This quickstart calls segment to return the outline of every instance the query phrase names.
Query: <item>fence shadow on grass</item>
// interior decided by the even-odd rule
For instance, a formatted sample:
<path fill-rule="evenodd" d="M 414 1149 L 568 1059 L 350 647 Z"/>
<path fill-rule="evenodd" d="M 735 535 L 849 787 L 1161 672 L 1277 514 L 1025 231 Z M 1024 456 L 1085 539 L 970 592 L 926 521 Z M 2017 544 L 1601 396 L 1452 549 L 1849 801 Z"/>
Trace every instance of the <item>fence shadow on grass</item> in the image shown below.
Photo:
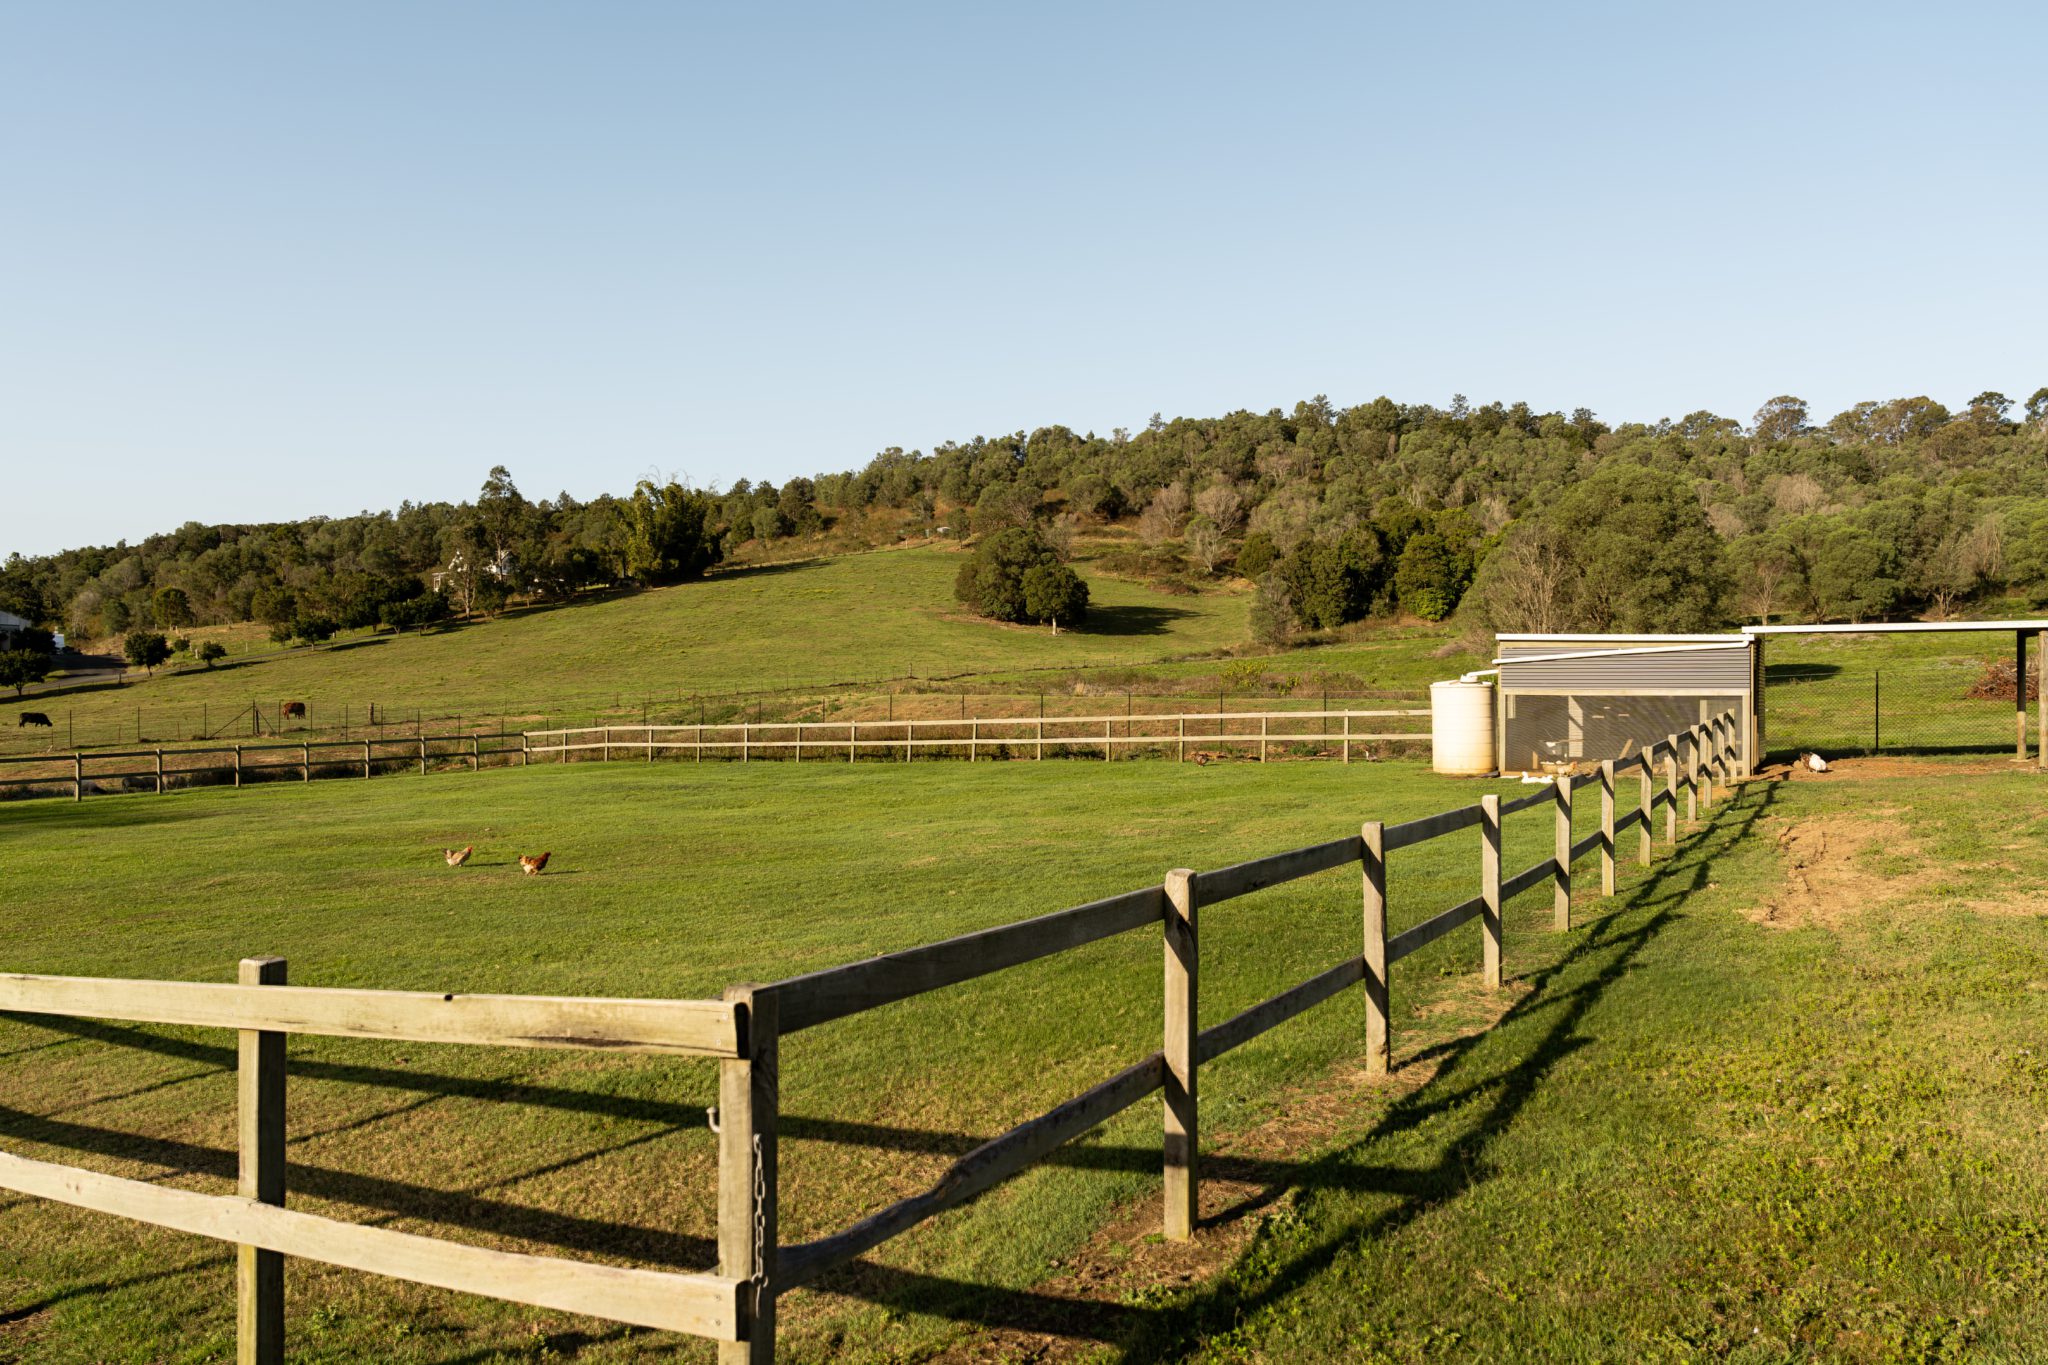
<path fill-rule="evenodd" d="M 1309 1161 L 1215 1155 L 1203 1160 L 1208 1179 L 1250 1186 L 1250 1193 L 1204 1221 L 1210 1228 L 1251 1216 L 1292 1189 L 1377 1193 L 1395 1198 L 1396 1206 L 1292 1257 L 1253 1295 L 1240 1295 L 1226 1279 L 1196 1292 L 1191 1301 L 1163 1308 L 1000 1288 L 858 1260 L 821 1278 L 816 1288 L 892 1309 L 994 1328 L 1090 1339 L 1111 1345 L 1132 1362 L 1158 1361 L 1305 1286 L 1343 1250 L 1386 1237 L 1486 1180 L 1486 1150 L 1508 1131 L 1556 1065 L 1596 1043 L 1581 1030 L 1588 1014 L 1673 919 L 1681 902 L 1711 881 L 1715 859 L 1745 837 L 1777 799 L 1779 783 L 1753 782 L 1740 789 L 1688 843 L 1628 885 L 1556 960 L 1520 978 L 1531 988 L 1492 1028 L 1403 1056 L 1401 1065 L 1437 1064 L 1429 1081 L 1393 1102 L 1370 1131 Z M 485 1193 L 705 1127 L 705 1111 L 694 1103 L 604 1094 L 490 1076 L 467 1077 L 295 1057 L 294 1078 L 374 1087 L 415 1097 L 336 1127 L 300 1135 L 293 1145 L 390 1120 L 450 1097 L 516 1104 L 649 1124 L 649 1130 L 500 1178 L 481 1188 L 449 1190 L 291 1161 L 292 1191 L 376 1211 L 372 1223 L 408 1219 L 512 1236 L 567 1251 L 616 1255 L 675 1269 L 703 1269 L 717 1260 L 712 1238 L 524 1205 Z M 237 1171 L 234 1150 L 135 1134 L 0 1106 L 0 1135 L 227 1180 Z M 135 1049 L 205 1068 L 150 1087 L 165 1088 L 233 1071 L 236 1048 L 133 1026 L 78 1019 L 0 1013 L 0 1017 L 80 1040 Z M 985 1136 L 784 1115 L 785 1138 L 954 1157 L 979 1146 Z M 1375 1144 L 1467 1107 L 1475 1111 L 1428 1168 L 1376 1165 L 1359 1160 Z M 1068 1144 L 1044 1163 L 1084 1170 L 1157 1173 L 1157 1145 Z M 618 1334 L 568 1332 L 554 1348 L 565 1355 Z M 94 1289 L 83 1286 L 12 1315 L 18 1316 Z M 1513 1031 L 1537 1030 L 1534 1043 L 1517 1048 Z"/>

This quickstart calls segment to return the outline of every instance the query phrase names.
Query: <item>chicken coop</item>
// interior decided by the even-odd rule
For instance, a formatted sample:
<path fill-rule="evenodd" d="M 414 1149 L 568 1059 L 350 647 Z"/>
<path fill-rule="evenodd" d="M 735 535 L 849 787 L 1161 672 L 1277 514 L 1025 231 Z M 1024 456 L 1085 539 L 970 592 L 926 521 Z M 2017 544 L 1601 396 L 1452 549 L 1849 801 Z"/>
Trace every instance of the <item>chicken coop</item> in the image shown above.
<path fill-rule="evenodd" d="M 1665 738 L 1732 709 L 1738 715 L 1736 759 L 1743 774 L 1753 770 L 1756 760 L 1755 700 L 1761 688 L 1759 652 L 1749 635 L 1503 634 L 1497 637 L 1496 751 L 1503 774 L 1535 774 L 1574 764 L 1626 759 Z"/>

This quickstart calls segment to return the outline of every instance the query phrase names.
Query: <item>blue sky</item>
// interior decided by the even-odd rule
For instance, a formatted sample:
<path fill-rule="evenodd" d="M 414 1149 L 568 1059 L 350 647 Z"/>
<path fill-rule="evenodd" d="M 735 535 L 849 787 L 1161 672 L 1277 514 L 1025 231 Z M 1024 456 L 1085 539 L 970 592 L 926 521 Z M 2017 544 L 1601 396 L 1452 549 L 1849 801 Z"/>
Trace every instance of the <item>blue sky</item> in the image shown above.
<path fill-rule="evenodd" d="M 489 465 L 506 463 L 529 496 L 621 490 L 655 469 L 712 484 L 857 466 L 875 451 L 1057 422 L 1100 431 L 1170 415 L 1289 406 L 1299 398 L 1512 401 L 1646 421 L 1703 407 L 1741 417 L 1788 390 L 1828 414 L 1858 400 L 1926 392 L 1955 406 L 1987 386 L 2021 399 L 2048 381 L 2048 85 L 2038 70 L 2048 19 L 2022 6 L 1341 5 L 690 6 L 669 3 L 9 4 L 0 30 L 0 553 L 138 537 L 188 520 L 258 520 L 472 495 Z"/>

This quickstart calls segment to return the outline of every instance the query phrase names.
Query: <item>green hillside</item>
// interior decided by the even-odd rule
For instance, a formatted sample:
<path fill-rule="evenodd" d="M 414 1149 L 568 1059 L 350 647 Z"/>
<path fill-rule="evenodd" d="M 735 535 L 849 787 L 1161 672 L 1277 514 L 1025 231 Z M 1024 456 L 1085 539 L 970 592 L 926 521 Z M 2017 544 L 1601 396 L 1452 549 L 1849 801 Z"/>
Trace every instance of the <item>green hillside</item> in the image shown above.
<path fill-rule="evenodd" d="M 57 733 L 37 732 L 41 742 L 64 740 L 66 713 L 79 743 L 133 742 L 139 706 L 146 738 L 171 742 L 216 729 L 253 700 L 306 700 L 320 726 L 337 723 L 344 707 L 359 721 L 372 703 L 395 714 L 536 717 L 582 708 L 757 689 L 1038 668 L 1138 665 L 1219 650 L 1246 640 L 1247 595 L 1229 590 L 1179 595 L 1087 570 L 1094 606 L 1081 629 L 1018 627 L 971 618 L 953 601 L 952 582 L 962 558 L 954 551 L 914 548 L 731 571 L 697 582 L 527 611 L 423 634 L 360 636 L 324 647 L 232 661 L 214 670 L 176 673 L 118 691 L 82 692 L 23 704 L 52 714 Z"/>

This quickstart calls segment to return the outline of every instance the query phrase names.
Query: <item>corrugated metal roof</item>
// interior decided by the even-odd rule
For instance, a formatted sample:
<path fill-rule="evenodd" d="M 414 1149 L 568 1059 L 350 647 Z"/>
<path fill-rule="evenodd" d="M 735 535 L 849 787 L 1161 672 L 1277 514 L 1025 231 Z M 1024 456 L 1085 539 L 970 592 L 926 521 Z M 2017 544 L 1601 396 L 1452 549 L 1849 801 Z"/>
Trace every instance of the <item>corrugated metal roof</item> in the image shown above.
<path fill-rule="evenodd" d="M 1666 644 L 1697 643 L 1742 643 L 1745 637 L 1743 633 L 1705 634 L 1669 634 L 1647 633 L 1629 634 L 1607 633 L 1501 633 L 1496 636 L 1498 641 L 1583 642 Z"/>
<path fill-rule="evenodd" d="M 1997 631 L 2030 632 L 2048 631 L 2048 620 L 2009 620 L 2011 621 L 1924 622 L 1754 626 L 1742 627 L 1744 636 L 1787 634 L 1876 634 Z"/>

